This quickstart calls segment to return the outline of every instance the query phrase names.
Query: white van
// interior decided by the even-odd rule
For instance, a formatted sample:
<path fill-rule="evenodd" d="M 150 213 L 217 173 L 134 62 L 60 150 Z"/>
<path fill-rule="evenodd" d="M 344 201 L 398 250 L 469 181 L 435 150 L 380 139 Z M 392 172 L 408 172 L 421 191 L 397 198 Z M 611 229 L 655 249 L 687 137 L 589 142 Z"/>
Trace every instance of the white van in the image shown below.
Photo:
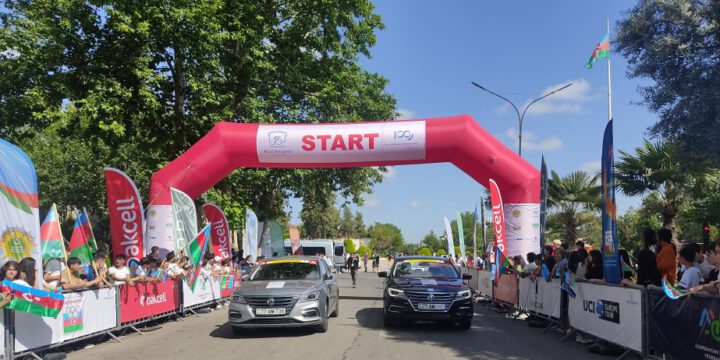
<path fill-rule="evenodd" d="M 300 248 L 301 253 L 297 254 L 308 255 L 314 256 L 320 253 L 324 254 L 332 259 L 334 252 L 334 242 L 329 239 L 319 239 L 317 240 L 301 240 L 300 243 L 301 247 Z M 290 240 L 285 240 L 285 253 L 291 253 L 292 249 Z"/>
<path fill-rule="evenodd" d="M 342 240 L 336 243 L 335 242 L 333 261 L 336 269 L 340 269 L 344 268 L 347 256 L 346 249 L 343 241 Z"/>

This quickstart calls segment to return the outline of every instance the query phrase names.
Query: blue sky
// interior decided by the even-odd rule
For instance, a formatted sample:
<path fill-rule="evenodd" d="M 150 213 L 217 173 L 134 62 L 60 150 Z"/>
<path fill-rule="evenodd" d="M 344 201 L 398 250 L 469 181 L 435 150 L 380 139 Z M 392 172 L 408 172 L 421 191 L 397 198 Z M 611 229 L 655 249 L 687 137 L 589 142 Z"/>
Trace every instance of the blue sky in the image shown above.
<path fill-rule="evenodd" d="M 617 1 L 596 2 L 574 1 L 450 1 L 386 0 L 376 2 L 376 12 L 381 15 L 387 28 L 377 33 L 377 44 L 372 50 L 372 58 L 360 61 L 364 67 L 389 79 L 388 91 L 396 96 L 398 110 L 406 118 L 424 118 L 469 114 L 483 127 L 513 150 L 517 151 L 517 116 L 505 102 L 472 86 L 469 82 L 474 81 L 510 99 L 520 107 L 550 89 L 572 82 L 571 87 L 534 105 L 525 117 L 523 129 L 523 157 L 539 168 L 541 155 L 545 154 L 548 167 L 562 175 L 576 170 L 599 171 L 603 129 L 607 120 L 607 69 L 605 61 L 599 61 L 591 71 L 584 67 L 594 47 L 606 32 L 606 16 L 611 20 L 611 51 L 615 23 L 634 3 Z M 352 207 L 363 213 L 366 223 L 389 222 L 400 227 L 407 242 L 418 242 L 431 230 L 443 234 L 443 216 L 455 217 L 455 210 L 472 211 L 485 189 L 450 163 L 393 167 L 385 181 L 377 185 L 363 207 Z M 632 152 L 647 136 L 647 128 L 658 120 L 656 116 L 637 103 L 642 100 L 637 90 L 642 81 L 626 78 L 626 60 L 612 53 L 612 81 L 615 148 Z M 640 200 L 617 196 L 620 214 Z M 301 207 L 293 200 L 294 221 Z"/>

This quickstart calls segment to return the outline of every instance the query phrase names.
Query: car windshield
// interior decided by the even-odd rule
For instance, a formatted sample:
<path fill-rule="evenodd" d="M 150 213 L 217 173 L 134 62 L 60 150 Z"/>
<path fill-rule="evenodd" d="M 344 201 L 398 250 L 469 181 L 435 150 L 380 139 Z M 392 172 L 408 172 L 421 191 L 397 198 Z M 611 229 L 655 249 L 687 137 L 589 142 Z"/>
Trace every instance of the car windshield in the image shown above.
<path fill-rule="evenodd" d="M 456 269 L 451 263 L 439 260 L 423 260 L 409 259 L 397 263 L 394 270 L 393 276 L 401 278 L 437 278 L 458 279 L 459 275 Z"/>
<path fill-rule="evenodd" d="M 269 261 L 261 264 L 254 270 L 249 278 L 250 281 L 275 280 L 294 280 L 319 279 L 320 276 L 317 261 L 311 260 L 280 260 L 276 261 Z"/>

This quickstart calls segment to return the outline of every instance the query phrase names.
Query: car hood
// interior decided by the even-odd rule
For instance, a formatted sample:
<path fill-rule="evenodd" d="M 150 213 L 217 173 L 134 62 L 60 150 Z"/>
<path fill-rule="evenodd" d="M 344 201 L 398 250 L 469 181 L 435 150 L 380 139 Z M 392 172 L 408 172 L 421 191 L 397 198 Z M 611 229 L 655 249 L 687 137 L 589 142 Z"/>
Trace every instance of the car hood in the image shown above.
<path fill-rule="evenodd" d="M 461 279 L 433 278 L 392 278 L 389 282 L 389 286 L 404 290 L 420 290 L 433 289 L 433 291 L 444 291 L 453 292 L 462 290 L 468 288 Z"/>
<path fill-rule="evenodd" d="M 244 281 L 237 290 L 240 295 L 256 295 L 260 296 L 275 295 L 296 295 L 311 291 L 319 287 L 318 281 L 310 280 L 275 280 L 271 281 Z"/>

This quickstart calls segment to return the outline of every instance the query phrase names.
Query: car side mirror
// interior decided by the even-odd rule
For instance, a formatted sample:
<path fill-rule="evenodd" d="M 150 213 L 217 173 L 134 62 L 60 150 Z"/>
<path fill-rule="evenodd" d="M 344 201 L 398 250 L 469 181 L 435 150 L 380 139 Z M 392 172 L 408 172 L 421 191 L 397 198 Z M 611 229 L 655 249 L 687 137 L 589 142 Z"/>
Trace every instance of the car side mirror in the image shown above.
<path fill-rule="evenodd" d="M 380 271 L 382 272 L 378 272 L 378 277 L 382 278 L 386 278 L 388 277 L 388 273 L 385 271 Z"/>
<path fill-rule="evenodd" d="M 462 280 L 470 280 L 472 279 L 472 275 L 467 274 L 463 274 L 462 276 Z"/>

